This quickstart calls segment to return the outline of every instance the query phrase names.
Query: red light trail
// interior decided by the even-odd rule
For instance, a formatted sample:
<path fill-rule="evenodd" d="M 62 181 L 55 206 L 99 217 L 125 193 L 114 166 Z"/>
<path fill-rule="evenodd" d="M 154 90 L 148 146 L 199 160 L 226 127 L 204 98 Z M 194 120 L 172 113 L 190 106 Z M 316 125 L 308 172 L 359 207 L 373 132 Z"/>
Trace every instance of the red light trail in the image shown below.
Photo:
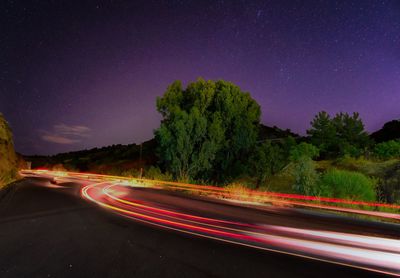
<path fill-rule="evenodd" d="M 160 227 L 197 236 L 204 237 L 258 249 L 283 253 L 322 261 L 359 268 L 392 275 L 400 276 L 400 239 L 394 239 L 325 230 L 317 230 L 266 224 L 256 223 L 244 223 L 240 221 L 210 217 L 176 208 L 165 208 L 160 204 L 137 199 L 135 195 L 135 185 L 128 182 L 130 180 L 124 178 L 93 174 L 61 173 L 46 171 L 30 171 L 23 174 L 36 175 L 62 180 L 79 179 L 84 185 L 81 190 L 81 196 L 105 209 L 126 217 Z M 209 186 L 202 188 L 196 185 L 172 183 L 173 187 L 189 188 L 193 190 L 209 190 L 224 194 L 228 193 L 222 188 L 217 188 Z M 310 200 L 306 196 L 302 199 L 300 195 L 282 194 L 285 198 L 296 197 L 293 199 Z M 303 205 L 325 208 L 325 205 L 305 203 Z M 340 211 L 344 210 L 359 211 L 354 209 L 350 209 L 335 207 Z M 368 213 L 380 213 L 376 216 L 382 216 L 380 212 L 369 211 Z M 158 181 L 153 182 L 153 186 L 157 187 Z M 294 203 L 289 200 L 280 200 L 284 202 Z M 388 217 L 398 215 L 391 213 Z M 149 181 L 143 181 L 148 186 Z M 136 188 L 144 185 L 137 184 Z M 333 199 L 338 202 L 342 199 Z M 327 209 L 333 209 L 329 205 Z"/>
<path fill-rule="evenodd" d="M 360 201 L 334 198 L 320 197 L 303 195 L 272 192 L 266 192 L 251 190 L 246 190 L 246 194 L 231 193 L 228 189 L 220 187 L 190 184 L 184 183 L 131 178 L 88 173 L 60 172 L 49 171 L 44 169 L 42 170 L 29 171 L 32 173 L 37 173 L 42 175 L 47 173 L 52 177 L 71 177 L 93 179 L 104 181 L 135 182 L 136 184 L 142 184 L 147 186 L 156 188 L 160 186 L 166 187 L 173 190 L 183 190 L 195 193 L 203 193 L 212 196 L 229 199 L 238 199 L 242 201 L 259 202 L 277 204 L 300 207 L 305 207 L 317 209 L 327 210 L 345 213 L 364 215 L 395 220 L 400 220 L 400 215 L 396 213 L 376 211 L 376 209 L 382 208 L 386 208 L 400 211 L 400 205 L 381 203 Z M 346 205 L 355 206 L 366 206 L 375 210 L 358 209 L 351 207 L 345 207 Z"/>

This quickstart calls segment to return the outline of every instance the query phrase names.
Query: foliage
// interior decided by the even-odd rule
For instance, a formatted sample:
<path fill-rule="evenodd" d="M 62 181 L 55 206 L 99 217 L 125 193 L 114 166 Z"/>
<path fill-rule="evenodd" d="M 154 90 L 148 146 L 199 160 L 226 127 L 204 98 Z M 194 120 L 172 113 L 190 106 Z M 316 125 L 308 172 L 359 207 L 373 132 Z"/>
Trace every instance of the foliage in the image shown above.
<path fill-rule="evenodd" d="M 257 186 L 263 183 L 270 177 L 275 174 L 283 168 L 287 163 L 284 151 L 278 144 L 273 144 L 269 141 L 267 141 L 262 144 L 256 147 L 249 161 L 249 172 L 257 178 Z"/>
<path fill-rule="evenodd" d="M 308 143 L 303 142 L 299 144 L 292 147 L 290 151 L 290 160 L 295 162 L 300 160 L 302 157 L 306 157 L 312 159 L 318 156 L 319 152 L 318 148 L 313 145 Z"/>
<path fill-rule="evenodd" d="M 112 167 L 103 168 L 105 169 L 100 169 L 98 172 L 102 174 L 116 176 L 122 176 L 123 170 L 122 168 L 115 166 L 110 166 Z"/>
<path fill-rule="evenodd" d="M 363 157 L 356 158 L 348 156 L 343 157 L 331 162 L 331 168 L 338 168 L 340 169 L 354 171 L 363 173 L 364 175 L 382 178 L 384 178 L 386 174 L 392 170 L 400 161 L 396 159 L 387 160 L 381 161 L 383 160 L 377 160 L 367 159 Z"/>
<path fill-rule="evenodd" d="M 219 180 L 225 180 L 238 175 L 243 172 L 244 166 L 251 149 L 257 138 L 260 113 L 260 106 L 246 93 L 242 92 L 240 88 L 231 83 L 224 81 L 207 81 L 201 79 L 188 85 L 186 89 L 182 88 L 181 82 L 177 81 L 170 85 L 164 95 L 157 99 L 157 109 L 161 114 L 163 118 L 160 128 L 155 132 L 159 147 L 159 158 L 173 175 L 180 180 L 206 179 L 215 178 Z"/>
<path fill-rule="evenodd" d="M 340 154 L 343 155 L 348 155 L 357 157 L 361 155 L 362 151 L 370 144 L 368 135 L 364 129 L 364 125 L 360 117 L 359 118 L 359 113 L 355 112 L 351 117 L 348 113 L 338 113 L 333 119 L 333 123 L 335 127 L 336 131 L 336 144 Z"/>
<path fill-rule="evenodd" d="M 248 187 L 240 183 L 238 183 L 234 182 L 236 183 L 231 183 L 226 186 L 225 188 L 228 194 L 230 199 L 247 200 L 251 197 L 251 192 L 248 188 Z"/>
<path fill-rule="evenodd" d="M 320 111 L 314 118 L 311 123 L 311 129 L 307 130 L 307 134 L 310 135 L 311 143 L 319 148 L 321 154 L 327 154 L 333 151 L 335 143 L 334 141 L 336 137 L 336 130 L 331 119 L 329 114 L 324 111 Z"/>
<path fill-rule="evenodd" d="M 283 141 L 282 146 L 284 154 L 285 157 L 289 159 L 290 157 L 290 153 L 293 147 L 297 146 L 296 140 L 291 136 L 287 136 Z"/>
<path fill-rule="evenodd" d="M 375 187 L 377 182 L 376 179 L 369 178 L 363 174 L 355 172 L 343 170 L 337 170 L 333 169 L 326 172 L 321 178 L 319 187 L 321 190 L 321 195 L 329 197 L 342 198 L 354 200 L 374 201 L 376 198 Z"/>
<path fill-rule="evenodd" d="M 400 140 L 391 140 L 389 141 L 380 143 L 375 146 L 374 150 L 374 154 L 378 157 L 382 159 L 399 158 L 400 158 Z"/>
<path fill-rule="evenodd" d="M 370 142 L 368 135 L 364 130 L 364 126 L 359 114 L 355 112 L 351 116 L 347 113 L 337 113 L 334 118 L 331 118 L 327 112 L 323 111 L 317 114 L 311 123 L 311 129 L 307 130 L 307 133 L 310 137 L 312 143 L 319 148 L 322 156 L 325 157 L 332 157 L 348 155 L 356 157 L 360 156 L 364 152 L 365 148 L 369 146 Z"/>
<path fill-rule="evenodd" d="M 172 181 L 173 179 L 172 175 L 169 173 L 162 173 L 162 172 L 159 167 L 151 166 L 145 173 L 145 178 L 150 179 L 166 181 Z"/>
<path fill-rule="evenodd" d="M 398 164 L 385 174 L 385 175 L 384 179 L 381 179 L 379 184 L 378 191 L 380 199 L 380 201 L 391 203 L 396 203 L 400 204 L 400 163 L 398 163 Z"/>
<path fill-rule="evenodd" d="M 52 166 L 52 171 L 67 171 L 67 170 L 64 166 L 63 164 L 56 164 Z"/>
<path fill-rule="evenodd" d="M 381 160 L 367 159 L 364 157 L 355 158 L 346 156 L 335 161 L 322 161 L 329 166 L 321 166 L 321 161 L 318 161 L 319 168 L 323 167 L 323 170 L 327 171 L 335 168 L 351 171 L 355 171 L 371 177 L 376 181 L 377 181 L 376 192 L 379 197 L 379 201 L 391 203 L 396 202 L 400 203 L 400 163 L 399 159 Z"/>
<path fill-rule="evenodd" d="M 121 176 L 132 178 L 139 178 L 140 176 L 140 170 L 135 168 L 129 168 L 131 169 L 127 169 L 121 172 Z"/>
<path fill-rule="evenodd" d="M 295 184 L 294 169 L 297 166 L 293 163 L 290 163 L 283 169 L 281 171 L 274 175 L 269 178 L 268 179 L 265 184 L 263 189 L 265 190 L 272 191 L 288 193 L 293 193 L 293 185 Z"/>
<path fill-rule="evenodd" d="M 319 176 L 315 169 L 315 162 L 309 157 L 305 156 L 301 156 L 295 163 L 294 172 L 293 171 L 295 182 L 293 186 L 294 191 L 300 194 L 311 195 L 319 195 L 317 186 L 318 184 Z"/>

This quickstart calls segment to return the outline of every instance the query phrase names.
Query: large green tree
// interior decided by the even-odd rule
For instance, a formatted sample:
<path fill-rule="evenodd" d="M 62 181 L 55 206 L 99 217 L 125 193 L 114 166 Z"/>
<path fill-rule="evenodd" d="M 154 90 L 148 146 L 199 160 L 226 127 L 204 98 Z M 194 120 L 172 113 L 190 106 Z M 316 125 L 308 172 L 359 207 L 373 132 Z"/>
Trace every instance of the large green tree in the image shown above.
<path fill-rule="evenodd" d="M 364 125 L 358 113 L 354 112 L 351 116 L 347 113 L 340 113 L 336 114 L 332 121 L 334 126 L 336 130 L 336 138 L 335 142 L 338 150 L 341 155 L 346 155 L 359 156 L 368 145 L 369 145 L 370 141 L 367 133 L 364 129 Z"/>
<path fill-rule="evenodd" d="M 354 112 L 351 116 L 347 113 L 337 113 L 332 119 L 326 111 L 321 111 L 316 115 L 311 123 L 311 128 L 307 132 L 311 139 L 311 143 L 319 148 L 320 152 L 323 157 L 332 157 L 346 155 L 359 156 L 370 143 L 368 135 L 364 129 L 364 125 L 358 113 Z"/>
<path fill-rule="evenodd" d="M 335 127 L 332 122 L 330 115 L 324 111 L 320 111 L 314 118 L 311 123 L 311 128 L 306 132 L 310 137 L 312 144 L 318 147 L 322 155 L 333 152 L 335 145 L 336 131 Z"/>
<path fill-rule="evenodd" d="M 249 154 L 257 138 L 260 113 L 260 108 L 256 101 L 247 93 L 243 92 L 238 86 L 226 81 L 206 81 L 199 78 L 196 82 L 189 84 L 187 88 L 183 88 L 181 82 L 177 81 L 170 85 L 164 95 L 157 99 L 157 109 L 163 117 L 160 128 L 155 131 L 156 137 L 159 143 L 159 157 L 169 171 L 177 178 L 181 180 L 212 179 L 225 180 L 240 174 L 243 170 Z"/>

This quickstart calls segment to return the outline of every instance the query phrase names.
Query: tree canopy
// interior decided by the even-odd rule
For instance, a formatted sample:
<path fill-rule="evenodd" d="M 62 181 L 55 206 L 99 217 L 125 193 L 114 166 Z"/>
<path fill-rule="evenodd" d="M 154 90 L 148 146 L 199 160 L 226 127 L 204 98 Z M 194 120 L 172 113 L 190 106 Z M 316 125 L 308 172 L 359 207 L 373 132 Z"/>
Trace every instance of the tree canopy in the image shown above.
<path fill-rule="evenodd" d="M 310 137 L 312 144 L 318 147 L 322 156 L 338 156 L 348 154 L 353 156 L 357 156 L 369 145 L 369 138 L 364 129 L 364 125 L 358 113 L 356 112 L 351 115 L 347 113 L 337 113 L 334 118 L 331 118 L 329 114 L 324 111 L 320 111 L 314 118 L 311 123 L 311 128 L 306 132 Z"/>
<path fill-rule="evenodd" d="M 157 99 L 157 109 L 163 117 L 160 128 L 155 131 L 156 137 L 159 143 L 159 157 L 169 171 L 179 180 L 208 179 L 225 180 L 238 175 L 243 171 L 245 162 L 257 138 L 260 113 L 260 105 L 247 93 L 242 91 L 238 86 L 226 81 L 207 81 L 199 79 L 183 89 L 181 81 L 176 81 L 170 85 L 164 95 Z"/>

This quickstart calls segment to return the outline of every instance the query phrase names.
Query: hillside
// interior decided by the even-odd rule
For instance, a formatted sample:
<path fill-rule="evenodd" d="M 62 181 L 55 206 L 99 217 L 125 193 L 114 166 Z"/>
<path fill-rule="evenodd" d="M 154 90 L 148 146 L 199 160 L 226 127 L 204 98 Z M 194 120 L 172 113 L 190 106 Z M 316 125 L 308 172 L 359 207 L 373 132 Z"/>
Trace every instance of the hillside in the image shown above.
<path fill-rule="evenodd" d="M 16 177 L 17 171 L 17 167 L 18 159 L 16 154 L 14 150 L 14 146 L 12 137 L 12 133 L 7 122 L 0 112 L 0 187 L 12 181 Z"/>
<path fill-rule="evenodd" d="M 299 135 L 294 133 L 289 129 L 284 130 L 279 128 L 280 127 L 274 126 L 272 127 L 261 124 L 260 125 L 259 136 L 259 140 L 271 140 L 285 138 L 289 136 L 291 136 L 295 138 L 299 137 Z"/>
<path fill-rule="evenodd" d="M 379 130 L 371 134 L 370 137 L 376 141 L 378 143 L 396 139 L 400 139 L 400 120 L 393 120 L 384 124 L 384 126 Z"/>
<path fill-rule="evenodd" d="M 155 155 L 156 149 L 156 143 L 154 139 L 152 139 L 141 144 L 113 145 L 100 148 L 94 148 L 89 150 L 85 150 L 58 154 L 51 156 L 26 156 L 25 160 L 32 162 L 32 168 L 45 168 L 74 171 L 94 172 L 112 174 L 121 174 L 121 172 L 133 169 L 137 169 L 151 165 L 156 164 L 157 160 Z"/>

